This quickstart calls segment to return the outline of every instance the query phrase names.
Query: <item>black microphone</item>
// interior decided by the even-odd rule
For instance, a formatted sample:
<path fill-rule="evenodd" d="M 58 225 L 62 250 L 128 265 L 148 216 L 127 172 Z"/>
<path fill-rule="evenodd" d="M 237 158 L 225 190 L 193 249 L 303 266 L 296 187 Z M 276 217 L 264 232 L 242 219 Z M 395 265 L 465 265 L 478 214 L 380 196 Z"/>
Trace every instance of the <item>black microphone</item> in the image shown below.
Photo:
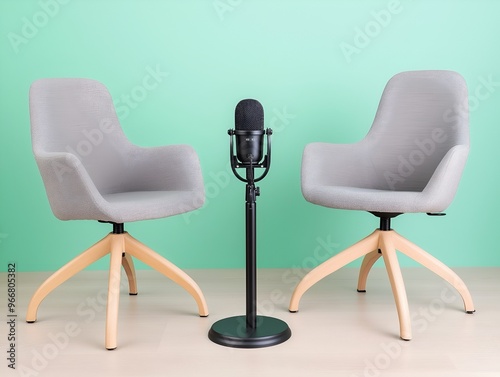
<path fill-rule="evenodd" d="M 257 100 L 251 99 L 243 99 L 237 105 L 235 111 L 235 124 L 236 146 L 237 158 L 241 163 L 254 165 L 259 163 L 263 157 L 263 140 L 265 132 L 264 129 L 264 114 L 262 105 Z"/>

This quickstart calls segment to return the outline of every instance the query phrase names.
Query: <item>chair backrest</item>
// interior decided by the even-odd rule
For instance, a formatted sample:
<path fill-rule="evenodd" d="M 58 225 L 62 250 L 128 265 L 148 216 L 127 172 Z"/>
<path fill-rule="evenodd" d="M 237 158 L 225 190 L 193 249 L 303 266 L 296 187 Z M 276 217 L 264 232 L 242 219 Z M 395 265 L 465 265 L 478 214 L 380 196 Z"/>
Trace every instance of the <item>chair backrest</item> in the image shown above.
<path fill-rule="evenodd" d="M 124 174 L 126 167 L 126 154 L 131 144 L 123 133 L 116 114 L 111 96 L 106 87 L 95 80 L 74 78 L 52 78 L 36 80 L 30 88 L 30 109 L 33 151 L 36 158 L 56 153 L 68 153 L 77 157 L 100 193 L 104 194 L 114 192 L 124 178 Z M 64 166 L 55 166 L 53 171 L 46 173 L 57 175 L 51 179 L 60 179 L 67 173 Z M 44 180 L 49 180 L 46 176 Z"/>
<path fill-rule="evenodd" d="M 372 126 L 368 134 L 361 142 L 373 168 L 377 173 L 377 181 L 372 188 L 406 191 L 422 191 L 427 184 L 445 155 L 453 146 L 460 145 L 469 146 L 468 96 L 466 83 L 462 76 L 452 71 L 410 71 L 400 73 L 391 78 L 385 88 Z"/>

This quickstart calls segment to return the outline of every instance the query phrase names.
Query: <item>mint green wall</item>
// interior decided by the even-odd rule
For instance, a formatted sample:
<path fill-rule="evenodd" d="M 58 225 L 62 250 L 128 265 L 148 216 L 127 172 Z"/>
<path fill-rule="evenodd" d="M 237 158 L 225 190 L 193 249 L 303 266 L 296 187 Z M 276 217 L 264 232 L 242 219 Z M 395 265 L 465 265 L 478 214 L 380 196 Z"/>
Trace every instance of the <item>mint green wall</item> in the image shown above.
<path fill-rule="evenodd" d="M 258 258 L 260 267 L 310 267 L 368 234 L 377 226 L 377 220 L 367 213 L 332 210 L 306 203 L 300 192 L 300 163 L 303 146 L 311 141 L 354 142 L 364 136 L 371 124 L 384 85 L 391 76 L 403 70 L 448 69 L 459 71 L 467 80 L 470 92 L 472 151 L 457 195 L 445 218 L 430 218 L 424 215 L 404 215 L 393 222 L 395 229 L 451 266 L 500 266 L 500 252 L 497 241 L 500 206 L 499 192 L 500 86 L 500 2 L 492 0 L 335 1 L 227 0 L 186 1 L 146 0 L 1 0 L 0 5 L 0 123 L 2 130 L 0 153 L 0 271 L 6 270 L 7 261 L 16 261 L 19 271 L 54 270 L 106 234 L 110 227 L 92 221 L 62 222 L 53 217 L 31 152 L 27 93 L 31 82 L 40 77 L 90 77 L 104 82 L 113 94 L 124 130 L 132 141 L 143 146 L 182 143 L 193 144 L 201 160 L 207 192 L 207 205 L 197 212 L 166 219 L 127 224 L 126 230 L 183 268 L 228 268 L 244 266 L 244 185 L 229 172 L 227 129 L 234 127 L 234 107 L 241 98 L 256 98 L 265 106 L 266 126 L 273 128 L 273 165 L 267 178 L 260 183 L 261 195 L 258 200 Z M 93 268 L 106 268 L 106 259 Z M 403 265 L 413 264 L 401 258 Z"/>

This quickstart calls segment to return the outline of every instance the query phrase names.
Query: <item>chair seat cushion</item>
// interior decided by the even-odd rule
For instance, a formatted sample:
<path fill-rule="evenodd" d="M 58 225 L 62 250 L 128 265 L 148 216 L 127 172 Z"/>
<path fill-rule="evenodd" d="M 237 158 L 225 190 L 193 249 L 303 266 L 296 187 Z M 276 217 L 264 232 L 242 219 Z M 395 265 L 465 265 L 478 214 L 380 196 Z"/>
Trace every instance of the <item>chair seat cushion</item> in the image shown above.
<path fill-rule="evenodd" d="M 426 212 L 440 212 L 444 208 L 432 208 L 432 203 L 424 192 L 404 191 L 393 191 L 341 186 L 316 186 L 314 187 L 303 187 L 303 194 L 306 200 L 312 203 L 323 206 L 337 209 L 360 210 L 372 212 L 413 213 Z"/>
<path fill-rule="evenodd" d="M 190 211 L 198 208 L 204 203 L 204 196 L 194 191 L 130 191 L 132 192 L 117 193 L 102 195 L 105 202 L 101 209 L 103 211 L 98 216 L 99 220 L 121 223 L 166 217 Z"/>

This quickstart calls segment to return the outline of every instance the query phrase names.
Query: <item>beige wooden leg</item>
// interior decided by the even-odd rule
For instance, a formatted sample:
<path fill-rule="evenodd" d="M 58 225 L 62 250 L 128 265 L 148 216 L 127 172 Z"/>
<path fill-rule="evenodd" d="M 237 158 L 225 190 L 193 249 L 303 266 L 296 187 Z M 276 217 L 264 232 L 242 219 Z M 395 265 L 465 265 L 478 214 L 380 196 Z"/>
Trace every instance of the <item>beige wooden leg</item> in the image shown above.
<path fill-rule="evenodd" d="M 463 300 L 466 313 L 472 313 L 475 311 L 473 302 L 469 291 L 465 284 L 459 276 L 447 266 L 437 259 L 416 245 L 395 232 L 394 231 L 393 239 L 394 245 L 398 250 L 430 270 L 445 280 L 455 288 L 460 294 Z"/>
<path fill-rule="evenodd" d="M 127 233 L 124 233 L 125 237 L 125 246 L 128 253 L 152 267 L 185 289 L 195 300 L 198 306 L 199 315 L 203 317 L 208 316 L 208 308 L 202 292 L 197 283 L 182 270 L 131 236 Z"/>
<path fill-rule="evenodd" d="M 371 269 L 374 264 L 382 255 L 377 249 L 365 255 L 362 264 L 360 268 L 358 280 L 357 291 L 360 292 L 366 292 L 366 286 L 367 278 Z"/>
<path fill-rule="evenodd" d="M 392 238 L 393 231 L 381 231 L 379 248 L 381 249 L 384 260 L 395 300 L 400 324 L 400 337 L 404 340 L 410 340 L 412 337 L 410 316 L 408 302 L 403 278 L 396 254 L 396 250 Z"/>
<path fill-rule="evenodd" d="M 111 251 L 109 275 L 108 286 L 108 293 L 106 313 L 105 347 L 109 350 L 117 349 L 117 334 L 118 314 L 120 290 L 122 255 L 125 249 L 125 244 L 123 234 L 113 234 L 111 241 Z"/>
<path fill-rule="evenodd" d="M 138 292 L 137 287 L 137 283 L 135 270 L 133 260 L 131 256 L 126 252 L 125 252 L 123 257 L 122 260 L 122 265 L 126 273 L 128 279 L 129 285 L 129 294 L 132 295 L 137 295 Z"/>
<path fill-rule="evenodd" d="M 62 267 L 48 278 L 37 290 L 32 297 L 28 306 L 26 321 L 30 323 L 35 322 L 37 318 L 37 313 L 38 307 L 44 298 L 52 291 L 64 282 L 94 262 L 106 255 L 110 251 L 109 236 L 111 235 L 108 235 Z"/>
<path fill-rule="evenodd" d="M 378 248 L 378 236 L 379 230 L 375 230 L 374 232 L 360 241 L 322 263 L 311 271 L 302 279 L 293 292 L 289 307 L 289 312 L 297 312 L 298 310 L 299 302 L 303 294 L 312 286 L 325 277 L 358 258 Z"/>

